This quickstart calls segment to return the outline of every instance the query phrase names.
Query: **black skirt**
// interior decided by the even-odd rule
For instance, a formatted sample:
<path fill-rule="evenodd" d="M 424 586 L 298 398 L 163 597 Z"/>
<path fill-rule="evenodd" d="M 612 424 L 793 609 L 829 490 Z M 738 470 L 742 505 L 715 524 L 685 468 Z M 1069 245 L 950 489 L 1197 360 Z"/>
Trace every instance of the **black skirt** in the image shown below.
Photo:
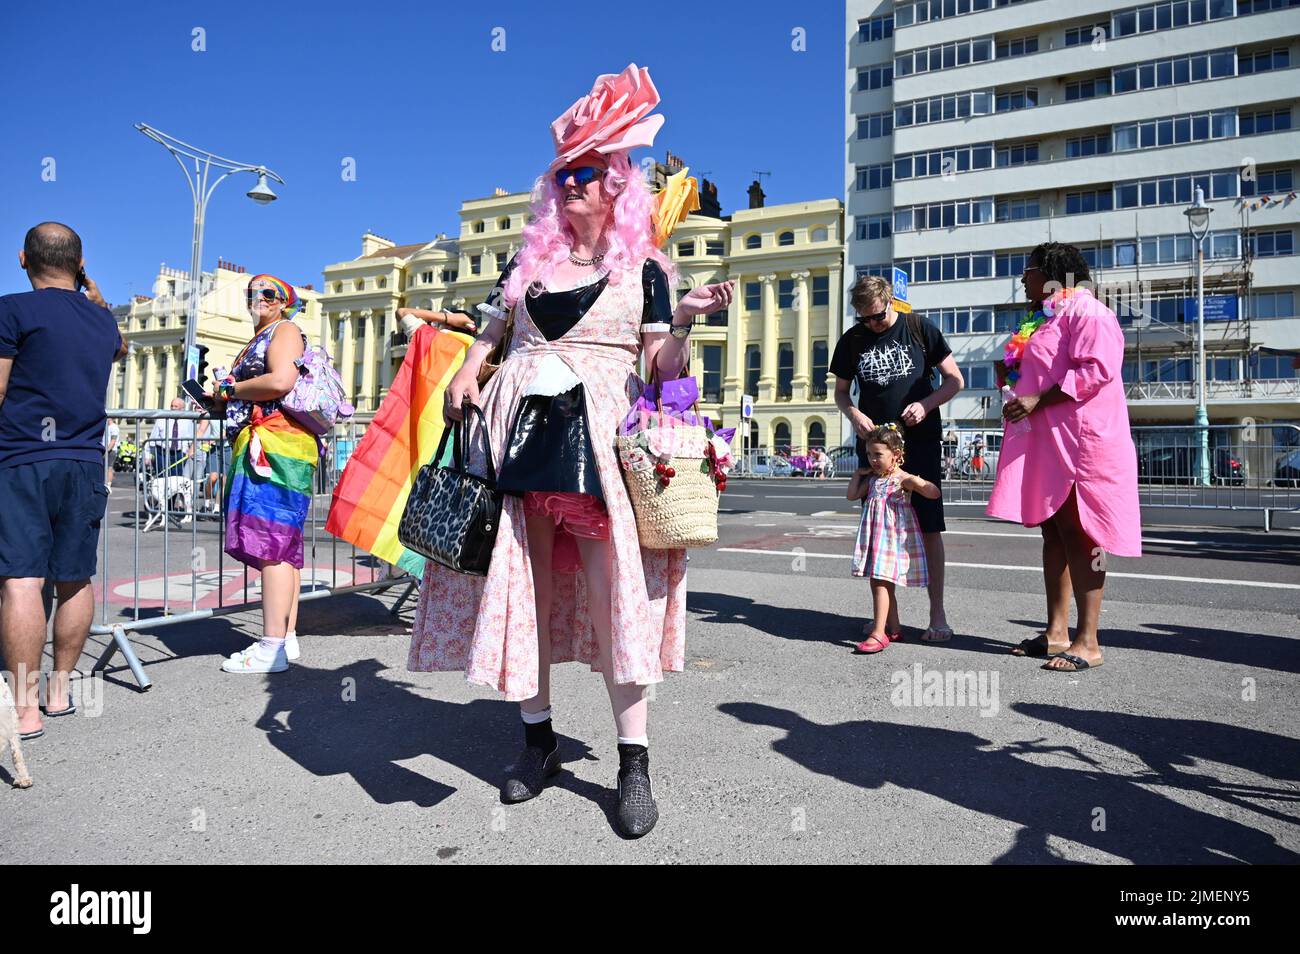
<path fill-rule="evenodd" d="M 584 386 L 580 384 L 558 395 L 527 395 L 521 398 L 510 429 L 503 460 L 498 470 L 498 489 L 505 493 L 520 496 L 529 491 L 583 493 L 604 501 L 587 418 Z"/>

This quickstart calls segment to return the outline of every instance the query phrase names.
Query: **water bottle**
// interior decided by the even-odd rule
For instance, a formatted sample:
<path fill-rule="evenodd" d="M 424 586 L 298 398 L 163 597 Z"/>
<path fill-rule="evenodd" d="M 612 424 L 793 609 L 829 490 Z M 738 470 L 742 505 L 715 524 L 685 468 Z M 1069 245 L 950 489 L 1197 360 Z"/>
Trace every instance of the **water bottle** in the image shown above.
<path fill-rule="evenodd" d="M 1007 434 L 1027 434 L 1033 429 L 1029 418 L 1025 417 L 1018 421 L 1006 423 L 1005 430 Z M 1004 406 L 1016 396 L 1010 385 L 1004 384 L 1001 388 L 1001 394 Z"/>

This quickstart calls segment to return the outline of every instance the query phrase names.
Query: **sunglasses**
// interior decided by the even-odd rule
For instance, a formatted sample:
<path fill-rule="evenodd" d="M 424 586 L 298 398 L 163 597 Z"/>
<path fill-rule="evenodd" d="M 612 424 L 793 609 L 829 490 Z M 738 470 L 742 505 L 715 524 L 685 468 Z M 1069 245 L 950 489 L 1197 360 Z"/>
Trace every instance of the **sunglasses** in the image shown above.
<path fill-rule="evenodd" d="M 877 322 L 885 320 L 888 315 L 888 309 L 883 311 L 868 315 L 859 315 L 859 320 L 863 322 Z"/>
<path fill-rule="evenodd" d="M 583 186 L 604 175 L 604 170 L 591 166 L 580 166 L 580 167 L 561 169 L 554 174 L 557 185 L 561 188 L 565 187 L 568 179 L 572 177 L 576 185 Z"/>
<path fill-rule="evenodd" d="M 247 290 L 246 295 L 248 302 L 252 303 L 255 299 L 259 298 L 264 302 L 285 301 L 274 288 L 263 288 L 261 289 L 251 289 Z"/>

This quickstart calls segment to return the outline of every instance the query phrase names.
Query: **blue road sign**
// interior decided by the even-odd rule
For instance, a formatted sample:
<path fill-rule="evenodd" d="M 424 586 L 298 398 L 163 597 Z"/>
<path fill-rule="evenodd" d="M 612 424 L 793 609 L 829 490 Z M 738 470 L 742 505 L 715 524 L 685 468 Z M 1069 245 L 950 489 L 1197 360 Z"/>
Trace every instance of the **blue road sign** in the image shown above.
<path fill-rule="evenodd" d="M 1238 319 L 1238 300 L 1237 296 L 1215 295 L 1205 295 L 1205 321 L 1234 321 Z M 1197 300 L 1193 296 L 1183 299 L 1184 322 L 1195 322 L 1197 318 Z"/>

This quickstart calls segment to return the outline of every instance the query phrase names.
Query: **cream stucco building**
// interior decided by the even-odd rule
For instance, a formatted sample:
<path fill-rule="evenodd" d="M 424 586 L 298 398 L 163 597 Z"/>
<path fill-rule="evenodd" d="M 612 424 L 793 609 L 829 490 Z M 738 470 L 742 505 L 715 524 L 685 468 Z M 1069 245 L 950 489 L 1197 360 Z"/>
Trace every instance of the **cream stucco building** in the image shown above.
<path fill-rule="evenodd" d="M 712 183 L 703 182 L 703 214 L 693 214 L 674 231 L 668 251 L 679 269 L 678 296 L 700 285 L 731 279 L 738 285 L 729 311 L 697 318 L 691 341 L 691 367 L 701 384 L 701 410 L 730 427 L 738 423 L 742 393 L 755 397 L 750 443 L 756 446 L 804 448 L 839 443 L 840 425 L 827 368 L 829 353 L 844 326 L 843 212 L 841 200 L 831 198 L 766 207 L 758 183 L 750 187 L 749 208 L 721 216 Z M 486 296 L 521 243 L 521 231 L 528 215 L 528 193 L 499 190 L 492 196 L 463 202 L 457 239 L 441 234 L 427 243 L 400 245 L 367 231 L 359 257 L 325 266 L 321 318 L 362 421 L 371 416 L 392 380 L 406 347 L 395 313 L 401 307 L 473 309 Z M 679 169 L 681 160 L 670 155 L 655 177 Z"/>
<path fill-rule="evenodd" d="M 153 285 L 153 296 L 137 295 L 127 304 L 111 308 L 131 353 L 119 362 L 110 380 L 107 405 L 110 409 L 129 408 L 149 409 L 166 408 L 172 398 L 179 396 L 184 367 L 182 359 L 189 286 L 189 270 L 169 267 L 162 264 Z M 220 260 L 215 270 L 202 273 L 196 338 L 199 344 L 209 346 L 207 360 L 209 379 L 202 383 L 211 387 L 210 371 L 217 367 L 228 367 L 253 332 L 244 294 L 251 275 L 241 266 Z M 319 293 L 310 285 L 294 286 L 305 306 L 295 320 L 310 334 L 320 334 Z"/>

